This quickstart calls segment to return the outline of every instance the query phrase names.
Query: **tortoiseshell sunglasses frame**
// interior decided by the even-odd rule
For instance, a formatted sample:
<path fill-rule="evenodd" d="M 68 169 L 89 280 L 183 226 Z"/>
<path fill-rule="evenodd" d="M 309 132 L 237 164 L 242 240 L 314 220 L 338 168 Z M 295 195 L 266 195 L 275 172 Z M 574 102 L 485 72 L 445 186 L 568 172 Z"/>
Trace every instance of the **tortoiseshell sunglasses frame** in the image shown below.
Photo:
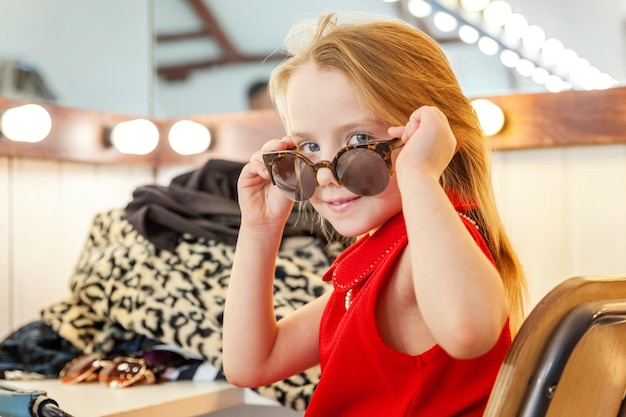
<path fill-rule="evenodd" d="M 317 179 L 317 174 L 320 168 L 328 168 L 332 173 L 335 179 L 339 185 L 344 185 L 342 179 L 338 177 L 336 170 L 337 162 L 342 155 L 349 151 L 357 149 L 367 149 L 372 151 L 381 156 L 387 166 L 390 177 L 393 173 L 393 168 L 391 159 L 391 155 L 394 150 L 403 146 L 404 144 L 401 139 L 397 138 L 387 140 L 350 145 L 337 152 L 332 161 L 320 161 L 316 163 L 311 162 L 308 158 L 297 151 L 293 150 L 275 151 L 267 152 L 262 155 L 264 163 L 270 175 L 273 184 L 276 185 L 272 168 L 275 161 L 288 155 L 291 155 L 304 161 L 312 172 L 317 186 L 319 186 Z"/>

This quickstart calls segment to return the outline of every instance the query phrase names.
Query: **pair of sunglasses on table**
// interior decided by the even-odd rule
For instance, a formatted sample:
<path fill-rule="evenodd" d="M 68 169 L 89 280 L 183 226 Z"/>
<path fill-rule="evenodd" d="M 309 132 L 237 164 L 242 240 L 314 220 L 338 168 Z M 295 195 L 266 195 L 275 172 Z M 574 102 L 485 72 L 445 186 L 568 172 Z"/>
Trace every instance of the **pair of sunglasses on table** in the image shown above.
<path fill-rule="evenodd" d="M 329 168 L 338 184 L 343 186 L 353 193 L 362 196 L 374 196 L 385 190 L 393 173 L 391 157 L 392 152 L 404 144 L 398 137 L 389 140 L 363 143 L 348 146 L 340 150 L 331 161 L 321 161 L 314 163 L 302 154 L 294 150 L 266 152 L 262 155 L 264 163 L 271 177 L 272 183 L 277 186 L 286 197 L 295 202 L 307 201 L 314 193 L 316 187 L 320 185 L 317 180 L 317 172 L 322 168 Z"/>
<path fill-rule="evenodd" d="M 199 359 L 186 357 L 171 350 L 160 349 L 148 351 L 136 357 L 130 356 L 116 356 L 108 360 L 104 355 L 97 353 L 80 356 L 67 363 L 60 373 L 59 378 L 62 383 L 73 384 L 98 381 L 105 386 L 113 388 L 123 388 L 143 384 L 153 384 L 159 382 L 166 370 L 174 368 L 181 369 L 185 367 L 197 365 L 203 361 Z"/>

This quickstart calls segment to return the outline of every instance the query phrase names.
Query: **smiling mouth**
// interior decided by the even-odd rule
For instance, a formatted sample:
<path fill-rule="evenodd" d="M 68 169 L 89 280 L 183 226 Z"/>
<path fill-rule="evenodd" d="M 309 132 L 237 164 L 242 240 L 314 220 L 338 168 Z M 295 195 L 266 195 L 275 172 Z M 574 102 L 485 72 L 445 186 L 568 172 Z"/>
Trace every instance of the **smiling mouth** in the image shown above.
<path fill-rule="evenodd" d="M 331 206 L 341 206 L 352 202 L 360 198 L 359 196 L 354 196 L 356 197 L 345 198 L 339 199 L 327 200 L 326 203 L 327 204 Z"/>

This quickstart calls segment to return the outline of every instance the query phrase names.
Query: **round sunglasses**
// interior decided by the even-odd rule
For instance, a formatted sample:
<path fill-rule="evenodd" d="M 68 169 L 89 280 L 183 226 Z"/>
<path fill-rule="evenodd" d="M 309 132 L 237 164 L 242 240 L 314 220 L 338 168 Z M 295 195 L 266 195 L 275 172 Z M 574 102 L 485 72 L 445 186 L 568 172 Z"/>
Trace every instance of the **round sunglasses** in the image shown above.
<path fill-rule="evenodd" d="M 350 145 L 340 150 L 331 161 L 321 161 L 314 163 L 297 151 L 292 150 L 268 152 L 263 154 L 263 161 L 271 177 L 273 184 L 277 186 L 286 197 L 296 202 L 307 201 L 314 193 L 316 187 L 320 185 L 317 180 L 317 172 L 322 168 L 329 168 L 338 184 L 343 186 L 353 193 L 362 196 L 373 196 L 385 190 L 393 173 L 391 157 L 392 152 L 404 144 L 398 137 L 389 140 Z"/>
<path fill-rule="evenodd" d="M 111 360 L 106 360 L 101 354 L 91 354 L 79 357 L 69 362 L 59 374 L 60 382 L 71 384 L 82 382 L 98 381 L 102 384 L 109 387 L 122 388 L 127 387 L 141 383 L 152 384 L 156 382 L 156 376 L 143 358 L 121 357 L 117 357 Z"/>
<path fill-rule="evenodd" d="M 102 385 L 113 388 L 124 388 L 141 384 L 153 384 L 159 381 L 160 376 L 166 369 L 173 368 L 183 369 L 184 366 L 201 361 L 201 359 L 187 358 L 173 351 L 162 349 L 156 349 L 143 353 L 140 357 L 118 356 L 109 360 L 99 353 L 88 354 L 76 358 L 67 363 L 60 373 L 59 378 L 62 383 L 71 384 L 86 382 L 99 381 Z"/>

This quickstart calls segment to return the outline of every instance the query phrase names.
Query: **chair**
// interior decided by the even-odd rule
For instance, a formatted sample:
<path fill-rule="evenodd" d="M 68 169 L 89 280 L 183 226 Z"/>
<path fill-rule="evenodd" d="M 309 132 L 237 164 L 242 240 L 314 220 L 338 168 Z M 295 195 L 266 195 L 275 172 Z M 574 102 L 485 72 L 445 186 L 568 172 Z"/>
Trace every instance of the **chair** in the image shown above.
<path fill-rule="evenodd" d="M 562 282 L 546 295 L 528 316 L 517 334 L 500 370 L 485 412 L 484 417 L 533 417 L 626 416 L 626 410 L 621 409 L 626 388 L 626 275 L 613 276 L 575 277 Z"/>

